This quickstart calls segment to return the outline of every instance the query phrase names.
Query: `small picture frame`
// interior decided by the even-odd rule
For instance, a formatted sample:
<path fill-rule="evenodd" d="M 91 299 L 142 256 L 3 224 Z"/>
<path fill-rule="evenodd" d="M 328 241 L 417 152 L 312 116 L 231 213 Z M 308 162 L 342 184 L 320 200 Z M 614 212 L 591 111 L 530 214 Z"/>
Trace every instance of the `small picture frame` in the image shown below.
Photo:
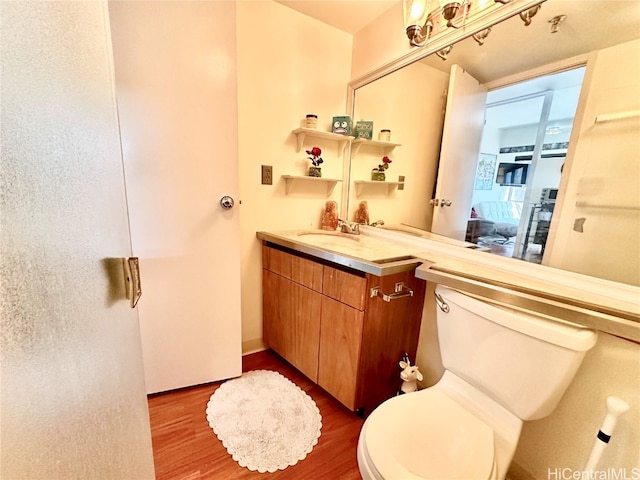
<path fill-rule="evenodd" d="M 497 155 L 494 154 L 480 153 L 477 165 L 477 169 L 475 179 L 474 190 L 491 190 L 493 187 L 493 181 L 495 176 L 497 159 Z"/>

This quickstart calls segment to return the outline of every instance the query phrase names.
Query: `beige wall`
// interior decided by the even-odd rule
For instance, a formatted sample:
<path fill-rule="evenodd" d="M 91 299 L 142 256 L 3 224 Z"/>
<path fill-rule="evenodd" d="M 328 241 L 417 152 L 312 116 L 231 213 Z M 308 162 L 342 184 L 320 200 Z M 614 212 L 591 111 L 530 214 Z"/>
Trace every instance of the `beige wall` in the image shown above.
<path fill-rule="evenodd" d="M 514 480 L 547 479 L 547 469 L 564 468 L 583 470 L 595 441 L 595 437 L 607 412 L 605 402 L 607 396 L 616 396 L 627 402 L 631 407 L 629 411 L 620 417 L 615 430 L 598 466 L 599 470 L 626 468 L 628 478 L 632 478 L 632 469 L 640 467 L 640 437 L 638 433 L 640 426 L 640 349 L 637 344 L 600 332 L 597 345 L 588 353 L 575 378 L 554 413 L 545 419 L 525 423 L 512 466 L 510 478 Z"/>
<path fill-rule="evenodd" d="M 341 182 L 327 198 L 325 185 L 318 186 L 298 181 L 288 196 L 281 175 L 304 175 L 310 163 L 304 150 L 318 145 L 323 151 L 323 178 L 343 178 L 343 159 L 336 142 L 308 140 L 300 152 L 296 152 L 296 139 L 292 132 L 308 112 L 318 114 L 318 129 L 330 131 L 331 117 L 345 114 L 351 59 L 351 36 L 275 2 L 269 1 L 243 1 L 237 3 L 238 111 L 238 133 L 240 180 L 240 197 L 242 296 L 242 324 L 243 352 L 262 347 L 261 268 L 260 244 L 256 237 L 256 231 L 270 229 L 319 228 L 321 211 L 328 199 L 340 203 Z M 260 168 L 262 164 L 273 166 L 273 185 L 260 185 Z"/>
<path fill-rule="evenodd" d="M 402 2 L 398 2 L 396 6 L 389 9 L 368 25 L 358 31 L 353 40 L 353 52 L 351 74 L 351 78 L 357 78 L 405 55 L 416 49 L 410 46 L 402 22 L 403 17 Z"/>

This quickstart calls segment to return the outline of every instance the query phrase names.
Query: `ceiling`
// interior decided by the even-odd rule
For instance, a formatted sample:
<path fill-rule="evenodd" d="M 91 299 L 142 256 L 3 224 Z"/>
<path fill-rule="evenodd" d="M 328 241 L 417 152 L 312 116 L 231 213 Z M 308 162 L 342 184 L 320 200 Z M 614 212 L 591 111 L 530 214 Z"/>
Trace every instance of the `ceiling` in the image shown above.
<path fill-rule="evenodd" d="M 399 2 L 399 0 L 307 0 L 274 0 L 277 2 L 329 25 L 333 26 L 345 32 L 353 35 L 387 10 Z"/>

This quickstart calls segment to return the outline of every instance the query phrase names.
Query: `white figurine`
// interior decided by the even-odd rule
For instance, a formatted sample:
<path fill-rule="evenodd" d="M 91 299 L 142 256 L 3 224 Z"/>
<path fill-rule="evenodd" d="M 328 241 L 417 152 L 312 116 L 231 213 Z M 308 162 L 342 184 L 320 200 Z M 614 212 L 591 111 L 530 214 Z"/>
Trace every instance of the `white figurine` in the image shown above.
<path fill-rule="evenodd" d="M 411 366 L 410 363 L 404 361 L 400 361 L 399 366 L 404 370 L 400 373 L 400 377 L 403 381 L 400 391 L 398 393 L 400 394 L 413 392 L 417 390 L 417 381 L 422 381 L 423 377 L 419 370 L 417 366 Z"/>

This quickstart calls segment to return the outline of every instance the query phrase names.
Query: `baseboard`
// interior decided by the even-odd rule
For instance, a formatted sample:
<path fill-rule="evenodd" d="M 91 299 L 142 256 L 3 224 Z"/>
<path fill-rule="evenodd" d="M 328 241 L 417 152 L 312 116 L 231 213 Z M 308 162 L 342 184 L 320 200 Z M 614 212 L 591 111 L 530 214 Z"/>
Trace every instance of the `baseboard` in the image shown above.
<path fill-rule="evenodd" d="M 268 348 L 263 342 L 262 338 L 258 338 L 256 339 L 248 340 L 242 342 L 242 356 L 265 350 Z"/>

